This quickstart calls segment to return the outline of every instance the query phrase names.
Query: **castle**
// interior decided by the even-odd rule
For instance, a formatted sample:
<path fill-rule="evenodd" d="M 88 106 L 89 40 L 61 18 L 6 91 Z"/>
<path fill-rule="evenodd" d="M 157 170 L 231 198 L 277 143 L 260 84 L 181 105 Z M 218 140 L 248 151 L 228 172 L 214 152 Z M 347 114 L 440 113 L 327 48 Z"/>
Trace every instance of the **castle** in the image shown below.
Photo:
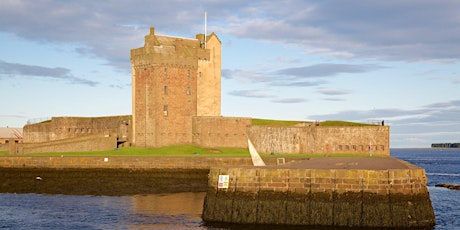
<path fill-rule="evenodd" d="M 149 34 L 145 36 L 145 43 L 143 47 L 131 50 L 132 76 L 132 115 L 104 117 L 55 117 L 43 122 L 24 126 L 24 143 L 15 146 L 15 153 L 86 151 L 105 150 L 126 146 L 147 147 L 158 147 L 183 144 L 191 144 L 203 147 L 224 147 L 247 148 L 249 138 L 260 153 L 358 153 L 367 154 L 372 153 L 385 156 L 389 156 L 389 127 L 376 125 L 350 126 L 325 126 L 315 122 L 300 122 L 291 126 L 267 125 L 258 125 L 255 119 L 244 117 L 221 117 L 221 42 L 216 34 L 197 34 L 195 38 L 187 38 L 159 35 L 155 34 L 155 29 L 151 28 Z"/>

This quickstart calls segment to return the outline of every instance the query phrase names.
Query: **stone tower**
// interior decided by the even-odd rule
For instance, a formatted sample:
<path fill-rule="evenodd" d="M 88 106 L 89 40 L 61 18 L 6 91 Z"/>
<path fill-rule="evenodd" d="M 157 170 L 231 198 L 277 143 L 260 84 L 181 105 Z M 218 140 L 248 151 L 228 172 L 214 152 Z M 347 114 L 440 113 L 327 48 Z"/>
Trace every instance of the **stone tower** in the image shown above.
<path fill-rule="evenodd" d="M 209 59 L 202 59 L 198 60 L 197 97 L 198 106 L 197 111 L 197 116 L 221 116 L 221 43 L 217 36 L 213 33 L 206 37 L 206 44 L 203 40 L 203 33 L 196 36 L 200 41 L 203 47 L 205 45 L 207 50 L 209 51 Z"/>
<path fill-rule="evenodd" d="M 221 106 L 220 88 L 221 82 L 221 42 L 214 33 L 207 36 L 205 43 L 203 34 L 199 34 L 194 38 L 184 38 L 160 35 L 156 35 L 154 28 L 150 28 L 150 35 L 145 36 L 145 42 L 144 47 L 131 50 L 132 76 L 132 93 L 133 119 L 132 131 L 133 135 L 132 142 L 134 146 L 143 147 L 158 147 L 179 144 L 192 143 L 192 116 L 220 116 Z"/>

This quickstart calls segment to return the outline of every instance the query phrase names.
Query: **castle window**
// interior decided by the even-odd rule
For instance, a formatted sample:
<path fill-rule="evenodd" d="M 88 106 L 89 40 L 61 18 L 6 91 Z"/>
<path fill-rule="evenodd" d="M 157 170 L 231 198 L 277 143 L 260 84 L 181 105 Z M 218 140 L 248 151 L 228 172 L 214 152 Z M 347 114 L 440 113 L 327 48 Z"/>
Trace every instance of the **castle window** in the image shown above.
<path fill-rule="evenodd" d="M 190 87 L 187 87 L 186 92 L 187 95 L 190 95 L 191 94 L 191 90 Z"/>
<path fill-rule="evenodd" d="M 168 116 L 168 105 L 164 105 L 163 112 L 164 112 L 164 116 Z"/>
<path fill-rule="evenodd" d="M 164 78 L 168 77 L 167 76 L 167 68 L 164 68 Z"/>
<path fill-rule="evenodd" d="M 202 74 L 203 73 L 199 72 L 199 78 L 201 78 Z"/>
<path fill-rule="evenodd" d="M 168 87 L 166 86 L 164 86 L 164 94 L 167 95 L 168 93 Z"/>
<path fill-rule="evenodd" d="M 187 77 L 190 78 L 190 69 L 188 69 L 187 72 Z"/>

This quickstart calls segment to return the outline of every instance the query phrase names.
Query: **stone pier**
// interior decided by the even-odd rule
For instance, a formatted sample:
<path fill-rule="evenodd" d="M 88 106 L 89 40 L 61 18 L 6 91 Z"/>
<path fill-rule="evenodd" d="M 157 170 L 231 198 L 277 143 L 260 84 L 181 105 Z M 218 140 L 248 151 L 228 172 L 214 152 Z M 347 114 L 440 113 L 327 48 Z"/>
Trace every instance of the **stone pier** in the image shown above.
<path fill-rule="evenodd" d="M 427 180 L 424 169 L 395 158 L 326 158 L 312 159 L 280 166 L 253 167 L 249 166 L 237 167 L 217 167 L 211 168 L 208 180 L 208 188 L 202 217 L 205 222 L 218 222 L 248 224 L 265 224 L 323 226 L 376 227 L 425 227 L 430 228 L 435 225 L 435 218 L 428 191 L 426 186 Z M 219 175 L 225 179 L 227 175 L 228 182 L 219 183 Z"/>

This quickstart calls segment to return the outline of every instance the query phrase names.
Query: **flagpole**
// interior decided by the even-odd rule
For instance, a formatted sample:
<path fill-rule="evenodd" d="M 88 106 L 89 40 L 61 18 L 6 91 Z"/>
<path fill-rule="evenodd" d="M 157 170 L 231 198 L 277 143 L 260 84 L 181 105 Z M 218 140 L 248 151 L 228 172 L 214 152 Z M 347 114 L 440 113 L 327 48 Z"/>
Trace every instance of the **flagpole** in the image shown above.
<path fill-rule="evenodd" d="M 207 28 L 207 12 L 205 11 L 204 26 L 204 47 L 206 50 L 206 36 L 207 30 L 206 32 Z"/>

